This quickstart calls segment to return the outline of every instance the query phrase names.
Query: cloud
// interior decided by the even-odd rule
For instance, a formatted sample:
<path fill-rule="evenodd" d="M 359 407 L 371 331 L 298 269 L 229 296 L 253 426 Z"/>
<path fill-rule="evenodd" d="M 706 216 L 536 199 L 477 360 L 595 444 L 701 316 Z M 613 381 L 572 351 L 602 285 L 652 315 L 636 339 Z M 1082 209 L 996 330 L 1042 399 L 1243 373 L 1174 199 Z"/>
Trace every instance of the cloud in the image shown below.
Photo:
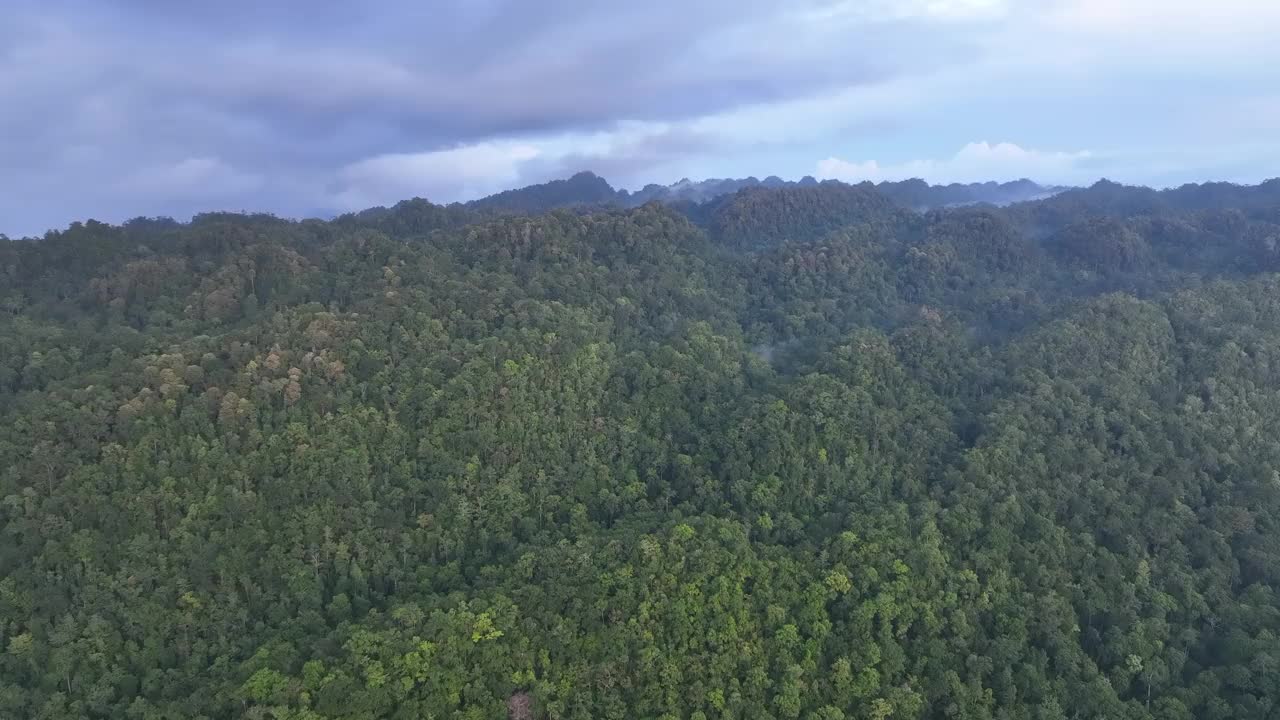
<path fill-rule="evenodd" d="M 627 125 L 616 131 L 590 134 L 568 134 L 527 141 L 494 141 L 459 146 L 445 150 L 411 153 L 383 154 L 353 162 L 341 169 L 328 194 L 330 205 L 343 211 L 388 204 L 410 197 L 424 197 L 436 202 L 467 201 L 519 185 L 538 183 L 588 170 L 601 174 L 619 187 L 637 186 L 662 177 L 654 175 L 670 165 L 723 147 L 716 138 L 681 127 L 640 123 Z"/>
<path fill-rule="evenodd" d="M 808 17 L 818 22 L 844 21 L 871 22 L 920 18 L 953 22 L 995 19 L 1004 16 L 1009 10 L 1009 0 L 835 0 L 807 10 Z"/>
<path fill-rule="evenodd" d="M 1070 30 L 1101 34 L 1115 34 L 1137 39 L 1133 29 L 1202 37 L 1206 34 L 1226 33 L 1235 36 L 1243 34 L 1273 34 L 1274 24 L 1269 29 L 1266 24 L 1280 21 L 1280 6 L 1270 0 L 1216 0 L 1213 4 L 1197 0 L 1126 0 L 1122 3 L 1111 0 L 1059 0 L 1048 19 Z"/>
<path fill-rule="evenodd" d="M 165 107 L 177 100 L 227 112 L 251 114 L 290 132 L 324 130 L 366 114 L 395 120 L 382 125 L 388 141 L 415 138 L 420 144 L 444 147 L 497 135 L 601 130 L 621 121 L 672 121 L 746 105 L 797 97 L 829 88 L 874 81 L 940 60 L 941 54 L 917 53 L 889 63 L 873 33 L 845 27 L 840 37 L 792 45 L 773 42 L 781 26 L 816 33 L 821 27 L 796 27 L 800 21 L 764 0 L 713 0 L 692 5 L 671 0 L 657 0 L 638 6 L 563 0 L 533 4 L 508 0 L 487 3 L 489 12 L 479 12 L 461 0 L 435 4 L 431 16 L 404 0 L 377 14 L 346 15 L 324 2 L 319 11 L 342 29 L 298 30 L 275 13 L 233 1 L 227 15 L 242 18 L 248 29 L 215 31 L 219 23 L 200 12 L 180 16 L 151 2 L 125 3 L 160 18 L 105 15 L 83 5 L 78 13 L 30 14 L 27 51 L 55 62 L 51 68 L 82 91 L 95 86 L 146 97 Z M 126 25 L 134 18 L 149 30 L 145 43 L 133 43 Z M 314 10 L 295 4 L 302 15 Z"/>
<path fill-rule="evenodd" d="M 0 202 L 5 231 L 29 232 L 106 209 L 119 218 L 155 208 L 187 215 L 231 200 L 293 214 L 315 205 L 336 184 L 346 203 L 413 184 L 353 175 L 393 163 L 440 162 L 460 147 L 488 148 L 610 135 L 602 151 L 591 146 L 555 153 L 571 164 L 593 162 L 638 176 L 647 165 L 668 163 L 678 139 L 699 134 L 689 126 L 649 140 L 635 140 L 629 128 L 637 124 L 674 127 L 706 117 L 870 85 L 927 71 L 971 54 L 974 48 L 934 27 L 935 16 L 889 12 L 839 24 L 815 22 L 803 12 L 828 0 L 780 4 L 767 0 L 654 0 L 641 4 L 598 3 L 590 0 L 448 0 L 432 4 L 392 0 L 374 12 L 335 0 L 219 3 L 216 10 L 198 4 L 124 0 L 107 7 L 89 0 L 10 0 L 0 38 L 0 105 L 23 111 L 0 113 L 0 184 L 10 196 Z M 226 192 L 179 203 L 145 179 L 165 168 L 177 172 L 202 158 L 217 158 Z M 512 176 L 508 169 L 495 167 L 486 180 L 428 182 L 443 196 L 470 192 Z M 45 182 L 81 199 L 80 205 L 21 195 Z M 911 53 L 901 53 L 885 28 L 931 38 Z M 806 42 L 777 42 L 780 35 L 806 38 Z"/>
<path fill-rule="evenodd" d="M 1083 176 L 1087 165 L 1029 149 L 1025 158 L 998 144 L 947 158 L 944 152 L 977 137 L 1017 138 L 1022 148 L 1092 148 L 1092 166 L 1124 155 L 1125 180 L 1197 179 L 1227 167 L 1238 177 L 1254 177 L 1279 143 L 1266 120 L 1280 51 L 1271 38 L 1280 20 L 1280 4 L 1264 0 L 1223 0 L 1210 6 L 1196 0 L 1036 0 L 727 0 L 602 3 L 591 0 L 388 0 L 375 12 L 341 0 L 228 0 L 214 5 L 145 0 L 7 0 L 0 35 L 0 150 L 0 231 L 22 235 L 91 215 L 109 221 L 158 212 L 183 217 L 197 211 L 243 207 L 299 216 L 319 207 L 392 202 L 410 194 L 448 200 L 589 168 L 624 186 L 672 178 L 811 173 L 812 159 L 832 155 L 831 174 L 879 176 L 908 172 L 970 178 L 979 172 Z M 1142 169 L 1138 151 L 1161 159 L 1159 173 Z M 837 163 L 840 158 L 877 157 L 881 163 Z M 885 157 L 941 159 L 886 163 Z M 537 155 L 521 158 L 516 148 L 536 148 Z M 1202 154 L 1170 152 L 1194 144 Z M 1241 157 L 1227 166 L 1212 158 Z"/>
<path fill-rule="evenodd" d="M 353 210 L 390 203 L 410 197 L 424 197 L 441 203 L 468 199 L 502 190 L 520 177 L 521 165 L 539 156 L 541 150 L 530 144 L 490 142 L 431 152 L 385 154 L 358 161 L 343 168 L 339 173 L 338 186 L 332 196 L 333 205 L 344 210 Z"/>
<path fill-rule="evenodd" d="M 254 174 L 241 172 L 215 157 L 190 157 L 172 164 L 145 168 L 135 171 L 121 181 L 120 186 L 125 191 L 143 193 L 155 196 L 170 196 L 223 197 L 256 190 L 262 187 L 265 179 Z"/>
<path fill-rule="evenodd" d="M 1267 0 L 1217 0 L 1211 3 L 1200 0 L 1045 0 L 1032 11 L 1022 10 L 1017 22 L 1004 27 L 997 41 L 1007 53 L 1016 53 L 1025 67 L 1055 66 L 1081 73 L 1145 71 L 1160 74 L 1172 74 L 1194 81 L 1196 75 L 1207 73 L 1229 80 L 1228 72 L 1244 70 L 1257 72 L 1267 65 L 1263 58 L 1276 59 L 1275 30 L 1280 26 L 1280 4 Z"/>
<path fill-rule="evenodd" d="M 853 162 L 833 157 L 818 162 L 816 171 L 819 178 L 858 182 L 866 180 L 876 182 L 920 178 L 935 183 L 1001 181 L 1029 178 L 1046 183 L 1061 183 L 1078 182 L 1083 174 L 1088 173 L 1087 162 L 1094 154 L 1088 151 L 1065 152 L 1025 149 L 1016 144 L 1004 142 L 993 144 L 983 141 L 966 144 L 952 157 L 940 160 L 925 159 L 883 165 L 874 160 Z"/>
<path fill-rule="evenodd" d="M 672 174 L 679 174 L 676 168 L 683 164 L 700 160 L 731 147 L 728 139 L 683 125 L 639 123 L 626 125 L 616 131 L 588 136 L 566 136 L 546 145 L 537 157 L 524 164 L 521 173 L 522 182 L 534 183 L 568 176 L 581 171 L 592 171 L 603 176 L 619 187 L 639 187 L 650 182 L 669 182 Z"/>

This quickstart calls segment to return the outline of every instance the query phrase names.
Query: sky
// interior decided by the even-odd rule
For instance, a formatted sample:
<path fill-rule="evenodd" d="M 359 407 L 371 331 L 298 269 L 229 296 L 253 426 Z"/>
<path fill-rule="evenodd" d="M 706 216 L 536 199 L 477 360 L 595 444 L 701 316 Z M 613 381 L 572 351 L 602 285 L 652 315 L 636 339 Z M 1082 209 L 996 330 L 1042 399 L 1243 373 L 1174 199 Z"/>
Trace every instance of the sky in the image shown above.
<path fill-rule="evenodd" d="M 824 0 L 618 0 L 389 0 L 373 5 L 336 0 L 173 2 L 169 0 L 0 0 L 0 234 L 31 237 L 88 217 L 114 223 L 141 215 L 177 217 L 213 210 L 264 211 L 290 217 L 326 216 L 418 196 L 449 203 L 592 169 L 620 188 L 711 177 L 813 176 L 849 181 L 923 178 L 934 183 L 1030 178 L 1046 184 L 1088 184 L 1100 178 L 1159 187 L 1209 179 L 1251 183 L 1280 175 L 1280 3 L 1273 0 Z"/>

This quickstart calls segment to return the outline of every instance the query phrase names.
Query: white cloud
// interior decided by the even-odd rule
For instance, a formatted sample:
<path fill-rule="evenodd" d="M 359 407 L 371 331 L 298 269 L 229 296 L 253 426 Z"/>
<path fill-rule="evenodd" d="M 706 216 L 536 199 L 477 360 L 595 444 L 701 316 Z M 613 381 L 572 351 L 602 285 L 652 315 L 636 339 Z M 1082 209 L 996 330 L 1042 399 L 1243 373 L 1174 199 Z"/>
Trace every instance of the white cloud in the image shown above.
<path fill-rule="evenodd" d="M 1211 3 L 1199 0 L 1062 0 L 1047 17 L 1051 22 L 1068 29 L 1092 33 L 1118 34 L 1136 39 L 1146 36 L 1174 33 L 1202 38 L 1207 34 L 1237 34 L 1274 33 L 1274 23 L 1280 20 L 1280 4 L 1270 0 L 1215 0 Z"/>
<path fill-rule="evenodd" d="M 358 161 L 347 166 L 339 172 L 339 189 L 332 199 L 336 207 L 349 210 L 360 209 L 375 205 L 392 203 L 410 197 L 424 197 L 436 202 L 448 202 L 467 199 L 499 191 L 508 187 L 520 177 L 522 165 L 540 156 L 543 152 L 535 145 L 524 142 L 493 141 L 430 152 L 385 154 Z"/>
<path fill-rule="evenodd" d="M 1075 182 L 1080 180 L 1089 172 L 1081 163 L 1094 155 L 1088 151 L 1068 152 L 1025 149 L 1016 144 L 1004 142 L 993 144 L 983 141 L 966 144 L 952 157 L 940 160 L 924 159 L 883 165 L 874 160 L 853 162 L 833 157 L 820 161 L 817 166 L 817 176 L 823 179 L 836 179 L 849 182 L 896 180 L 921 178 L 934 183 L 1000 181 L 1028 178 L 1047 183 Z"/>
<path fill-rule="evenodd" d="M 991 37 L 989 48 L 999 57 L 1018 59 L 1017 66 L 1083 73 L 1143 70 L 1173 76 L 1211 74 L 1228 80 L 1234 72 L 1265 67 L 1277 58 L 1274 36 L 1280 24 L 1280 3 L 1268 0 L 1048 0 L 1042 4 L 1022 10 Z"/>
<path fill-rule="evenodd" d="M 861 23 L 910 20 L 954 21 L 998 18 L 1008 12 L 1008 0 L 836 0 L 832 2 L 820 3 L 803 11 L 802 17 L 812 22 L 823 23 L 847 21 Z"/>
<path fill-rule="evenodd" d="M 653 174 L 677 161 L 703 156 L 712 146 L 715 138 L 694 128 L 663 123 L 627 122 L 605 132 L 569 133 L 476 143 L 439 151 L 375 155 L 340 168 L 329 197 L 332 207 L 346 211 L 393 203 L 416 195 L 440 203 L 471 200 L 511 188 L 561 178 L 582 170 L 593 170 L 621 186 L 651 181 L 670 182 L 666 176 Z"/>

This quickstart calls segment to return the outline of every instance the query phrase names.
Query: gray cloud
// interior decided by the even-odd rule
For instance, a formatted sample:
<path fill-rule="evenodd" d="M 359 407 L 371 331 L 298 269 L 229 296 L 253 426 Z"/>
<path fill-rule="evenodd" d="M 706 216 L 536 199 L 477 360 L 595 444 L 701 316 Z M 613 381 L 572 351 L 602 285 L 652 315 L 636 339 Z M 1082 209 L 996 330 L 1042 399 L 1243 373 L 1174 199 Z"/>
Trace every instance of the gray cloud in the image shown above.
<path fill-rule="evenodd" d="M 1056 0 L 1020 4 L 1007 0 L 651 0 L 639 4 L 585 0 L 389 0 L 375 8 L 337 0 L 195 3 L 160 0 L 6 0 L 0 35 L 0 232 L 29 235 L 85 217 L 116 221 L 140 214 L 186 215 L 209 209 L 267 210 L 289 215 L 386 203 L 414 194 L 445 202 L 589 168 L 622 186 L 687 174 L 804 174 L 823 158 L 880 159 L 886 168 L 912 167 L 912 158 L 941 157 L 977 139 L 1113 157 L 1116 147 L 1149 141 L 1151 151 L 1203 145 L 1204 157 L 1176 154 L 1125 180 L 1153 180 L 1216 169 L 1251 178 L 1276 147 L 1266 122 L 1276 105 L 1266 72 L 1275 56 L 1268 29 L 1280 15 L 1268 0 L 1222 0 L 1211 13 L 1154 13 L 1163 6 L 1200 7 L 1194 0 Z M 1162 19 L 1136 50 L 1129 29 L 1135 12 Z M 1182 56 L 1197 47 L 1193 87 Z M 1223 137 L 1246 149 L 1228 153 Z"/>
<path fill-rule="evenodd" d="M 343 168 L 380 155 L 437 151 L 493 140 L 607 131 L 633 121 L 668 123 L 860 85 L 948 62 L 970 51 L 954 42 L 937 42 L 929 52 L 896 53 L 884 30 L 911 22 L 897 17 L 831 32 L 815 32 L 802 43 L 792 42 L 808 5 L 755 0 L 712 0 L 696 3 L 661 0 L 626 4 L 571 0 L 489 0 L 422 3 L 405 0 L 380 5 L 377 12 L 345 1 L 262 3 L 238 0 L 213 4 L 134 0 L 113 2 L 13 0 L 0 38 L 0 184 L 0 222 L 6 232 L 31 233 L 93 212 L 115 221 L 136 213 L 186 214 L 225 203 L 290 213 L 324 202 L 324 189 L 342 178 Z M 681 135 L 622 143 L 612 151 L 539 160 L 520 174 L 593 163 L 600 172 L 632 173 L 669 157 Z M 167 173 L 190 181 L 170 193 L 164 184 L 138 183 L 136 177 L 164 177 Z M 202 196 L 197 168 L 215 178 Z"/>

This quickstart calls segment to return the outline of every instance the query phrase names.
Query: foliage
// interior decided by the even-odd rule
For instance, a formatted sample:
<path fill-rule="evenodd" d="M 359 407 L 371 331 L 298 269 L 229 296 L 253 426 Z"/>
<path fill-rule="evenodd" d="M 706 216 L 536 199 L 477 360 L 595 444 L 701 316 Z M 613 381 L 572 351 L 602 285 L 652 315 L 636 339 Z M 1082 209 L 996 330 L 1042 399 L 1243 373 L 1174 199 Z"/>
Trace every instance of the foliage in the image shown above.
<path fill-rule="evenodd" d="M 36 241 L 0 241 L 0 716 L 20 718 L 991 718 L 1272 718 L 1280 701 L 1280 441 L 1280 276 L 1273 275 L 1279 228 L 1253 188 L 1114 193 L 1106 186 L 1025 205 L 907 213 L 869 187 L 811 183 L 749 189 L 683 214 L 671 206 L 524 215 L 415 201 L 323 222 L 218 214 L 185 223 L 140 219 L 118 227 L 88 221 Z"/>

